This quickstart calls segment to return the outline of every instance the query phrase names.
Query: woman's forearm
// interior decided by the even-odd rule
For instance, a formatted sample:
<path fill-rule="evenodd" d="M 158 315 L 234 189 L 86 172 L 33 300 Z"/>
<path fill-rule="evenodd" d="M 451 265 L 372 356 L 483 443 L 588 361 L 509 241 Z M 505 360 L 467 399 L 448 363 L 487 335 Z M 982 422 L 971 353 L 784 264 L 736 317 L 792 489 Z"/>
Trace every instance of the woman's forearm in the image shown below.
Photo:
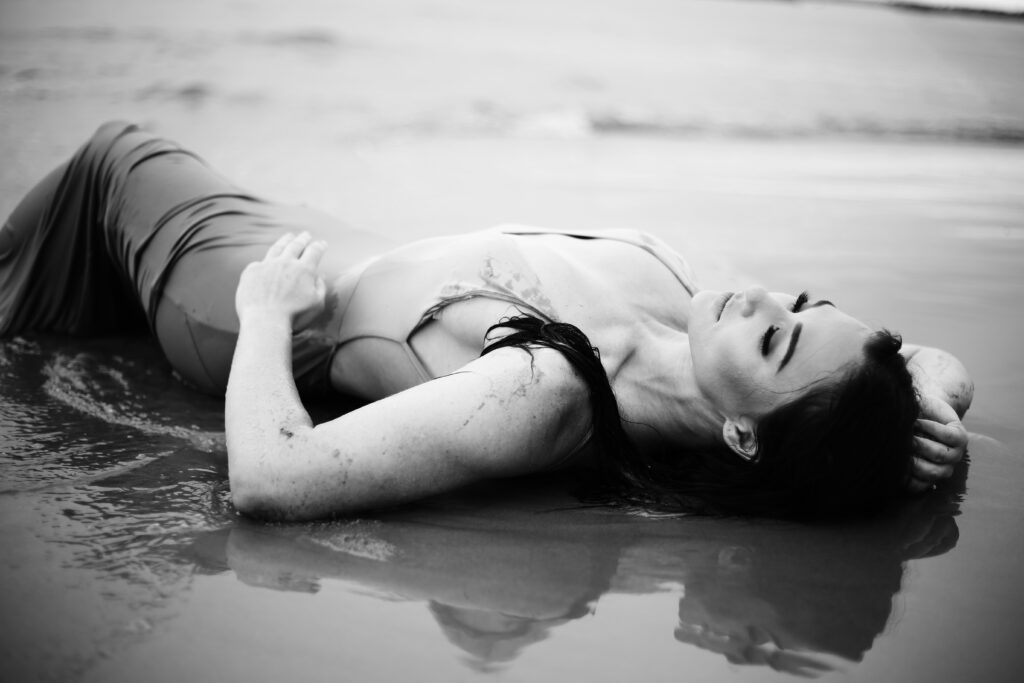
<path fill-rule="evenodd" d="M 292 329 L 287 315 L 266 311 L 257 311 L 242 317 L 239 336 L 231 368 L 225 401 L 225 425 L 232 496 L 237 508 L 245 513 L 255 511 L 281 489 L 281 459 L 287 457 L 288 443 L 298 432 L 311 429 L 312 423 L 299 398 L 292 375 L 291 344 Z"/>

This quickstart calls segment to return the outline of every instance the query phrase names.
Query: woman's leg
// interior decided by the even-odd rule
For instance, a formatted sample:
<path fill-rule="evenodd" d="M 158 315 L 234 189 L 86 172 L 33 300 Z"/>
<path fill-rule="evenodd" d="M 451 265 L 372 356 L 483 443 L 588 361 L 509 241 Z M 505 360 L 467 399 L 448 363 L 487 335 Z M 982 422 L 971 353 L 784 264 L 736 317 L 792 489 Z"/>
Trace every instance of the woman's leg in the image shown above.
<path fill-rule="evenodd" d="M 102 231 L 95 228 L 104 211 L 97 148 L 88 145 L 38 183 L 18 205 L 0 229 L 0 337 L 27 331 L 42 331 L 75 334 L 96 334 L 145 330 L 145 322 L 134 296 L 107 255 Z"/>
<path fill-rule="evenodd" d="M 80 334 L 123 333 L 138 330 L 146 320 L 169 360 L 186 382 L 216 394 L 225 388 L 238 327 L 233 300 L 239 274 L 249 262 L 261 258 L 269 245 L 283 232 L 309 229 L 336 244 L 334 268 L 344 267 L 336 240 L 352 231 L 335 221 L 306 210 L 273 205 L 247 195 L 180 146 L 124 123 L 105 124 L 70 160 L 40 183 L 17 207 L 0 234 L 0 335 L 33 330 Z M 306 375 L 329 362 L 330 341 L 322 339 L 314 345 L 295 344 Z"/>

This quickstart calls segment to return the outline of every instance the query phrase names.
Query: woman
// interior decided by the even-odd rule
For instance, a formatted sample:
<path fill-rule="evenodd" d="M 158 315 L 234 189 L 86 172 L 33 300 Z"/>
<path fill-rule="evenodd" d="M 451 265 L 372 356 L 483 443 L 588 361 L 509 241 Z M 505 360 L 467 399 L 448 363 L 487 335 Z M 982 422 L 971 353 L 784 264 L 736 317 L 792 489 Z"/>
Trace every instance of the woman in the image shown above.
<path fill-rule="evenodd" d="M 515 227 L 420 242 L 390 251 L 378 240 L 305 210 L 276 206 L 248 196 L 180 147 L 125 124 L 105 124 L 73 158 L 30 191 L 0 233 L 0 335 L 35 330 L 83 334 L 138 329 L 146 322 L 183 379 L 207 391 L 226 391 L 226 429 L 232 492 L 238 510 L 261 517 L 307 519 L 417 499 L 481 479 L 575 467 L 595 498 L 663 507 L 777 514 L 803 514 L 877 507 L 907 483 L 920 489 L 949 474 L 967 444 L 959 418 L 971 402 L 971 384 L 959 362 L 937 349 L 901 349 L 898 337 L 874 332 L 828 303 L 753 290 L 738 293 L 698 291 L 684 261 L 656 238 L 633 231 L 570 234 Z M 343 393 L 369 402 L 359 409 L 314 427 L 299 398 L 300 394 Z"/>

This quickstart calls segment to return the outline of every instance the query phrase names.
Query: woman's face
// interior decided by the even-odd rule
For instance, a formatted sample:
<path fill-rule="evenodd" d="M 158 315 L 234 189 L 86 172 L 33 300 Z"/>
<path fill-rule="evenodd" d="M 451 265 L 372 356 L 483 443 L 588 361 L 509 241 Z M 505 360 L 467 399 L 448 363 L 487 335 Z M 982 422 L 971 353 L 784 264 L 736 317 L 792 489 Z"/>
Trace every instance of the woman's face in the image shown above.
<path fill-rule="evenodd" d="M 816 382 L 830 378 L 863 357 L 863 347 L 871 330 L 861 322 L 843 313 L 826 301 L 807 301 L 803 294 L 799 298 L 754 287 L 741 292 L 700 291 L 693 299 L 689 333 L 695 375 L 700 390 L 725 416 L 758 418 L 795 398 Z"/>

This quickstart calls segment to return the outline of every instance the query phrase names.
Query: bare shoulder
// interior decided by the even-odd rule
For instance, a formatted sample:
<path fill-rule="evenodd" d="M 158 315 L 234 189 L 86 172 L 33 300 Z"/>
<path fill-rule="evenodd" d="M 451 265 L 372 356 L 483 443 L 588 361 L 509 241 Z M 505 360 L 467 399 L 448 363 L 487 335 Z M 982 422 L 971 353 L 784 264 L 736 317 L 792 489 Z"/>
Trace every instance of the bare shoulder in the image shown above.
<path fill-rule="evenodd" d="M 548 347 L 512 348 L 497 350 L 473 361 L 457 372 L 434 382 L 451 384 L 453 389 L 473 397 L 474 405 L 463 404 L 457 412 L 464 416 L 460 429 L 471 445 L 487 447 L 475 451 L 472 457 L 476 465 L 494 476 L 524 473 L 543 469 L 565 457 L 579 445 L 591 429 L 591 412 L 589 406 L 589 391 L 585 383 L 561 353 Z"/>

